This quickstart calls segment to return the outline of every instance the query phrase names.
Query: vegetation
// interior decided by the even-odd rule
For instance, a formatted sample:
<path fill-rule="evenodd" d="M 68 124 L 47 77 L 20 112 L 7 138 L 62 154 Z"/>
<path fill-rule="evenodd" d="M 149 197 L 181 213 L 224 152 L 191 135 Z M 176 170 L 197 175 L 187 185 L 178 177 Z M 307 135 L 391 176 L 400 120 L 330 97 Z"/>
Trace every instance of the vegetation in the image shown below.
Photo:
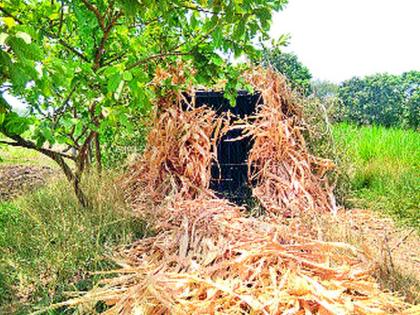
<path fill-rule="evenodd" d="M 66 292 L 90 289 L 100 276 L 91 272 L 116 268 L 108 257 L 117 246 L 127 244 L 144 236 L 147 232 L 144 222 L 132 216 L 128 210 L 119 191 L 111 181 L 104 178 L 113 178 L 112 174 L 106 174 L 101 181 L 90 173 L 90 181 L 84 183 L 84 188 L 92 203 L 88 209 L 82 208 L 68 186 L 61 180 L 12 202 L 0 203 L 0 314 L 25 314 L 39 307 L 46 307 L 54 302 L 70 298 Z M 56 314 L 63 314 L 64 310 L 58 310 Z"/>
<path fill-rule="evenodd" d="M 132 133 L 132 117 L 146 115 L 156 94 L 191 84 L 209 85 L 217 79 L 227 79 L 225 90 L 230 96 L 238 87 L 238 69 L 229 64 L 221 57 L 221 53 L 237 56 L 245 54 L 255 58 L 259 53 L 252 43 L 256 39 L 267 40 L 272 11 L 281 9 L 287 0 L 210 2 L 196 1 L 118 1 L 98 0 L 29 2 L 21 0 L 5 0 L 0 7 L 1 20 L 0 27 L 0 82 L 1 94 L 6 91 L 14 95 L 27 105 L 29 116 L 21 116 L 14 111 L 4 98 L 0 95 L 0 132 L 12 140 L 0 141 L 8 145 L 35 149 L 57 162 L 74 189 L 81 204 L 87 207 L 88 201 L 80 186 L 82 174 L 94 160 L 100 173 L 102 166 L 102 146 L 111 143 L 116 133 Z M 180 64 L 184 67 L 185 80 L 176 83 L 169 78 L 154 84 L 154 76 Z M 75 161 L 75 170 L 69 166 L 68 161 Z M 45 143 L 62 146 L 45 147 Z"/>
<path fill-rule="evenodd" d="M 338 92 L 338 85 L 332 82 L 325 80 L 321 80 L 317 79 L 319 80 L 314 80 L 311 82 L 311 86 L 314 96 L 319 98 L 323 100 L 334 97 L 336 97 L 336 96 Z"/>
<path fill-rule="evenodd" d="M 292 88 L 298 91 L 304 95 L 309 95 L 311 92 L 311 86 L 310 81 L 312 76 L 308 68 L 300 62 L 295 54 L 282 52 L 277 46 L 273 48 L 264 50 L 263 60 L 263 64 L 272 67 L 277 71 L 281 73 L 286 77 L 287 77 Z"/>
<path fill-rule="evenodd" d="M 347 147 L 347 156 L 351 159 L 350 170 L 350 175 L 352 190 L 352 202 L 354 207 L 371 208 L 392 216 L 399 222 L 414 227 L 420 232 L 420 213 L 418 209 L 418 202 L 420 198 L 420 134 L 416 131 L 374 126 L 370 127 L 359 127 L 343 123 L 334 126 L 334 135 L 338 146 Z"/>
<path fill-rule="evenodd" d="M 420 71 L 410 71 L 401 75 L 379 74 L 374 75 L 363 78 L 353 78 L 340 84 L 338 91 L 338 96 L 343 104 L 343 113 L 342 120 L 362 125 L 369 125 L 373 124 L 382 125 L 387 127 L 392 126 L 410 127 L 416 129 L 419 127 L 420 115 Z"/>

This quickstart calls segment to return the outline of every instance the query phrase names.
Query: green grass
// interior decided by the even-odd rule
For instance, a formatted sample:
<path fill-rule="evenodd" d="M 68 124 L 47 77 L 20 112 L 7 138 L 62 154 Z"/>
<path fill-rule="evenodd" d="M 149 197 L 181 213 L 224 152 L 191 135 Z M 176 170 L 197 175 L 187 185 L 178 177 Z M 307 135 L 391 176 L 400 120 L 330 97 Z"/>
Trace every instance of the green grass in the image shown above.
<path fill-rule="evenodd" d="M 352 192 L 351 202 L 354 207 L 372 208 L 395 218 L 397 222 L 420 230 L 420 133 L 416 131 L 374 126 L 370 127 L 358 127 L 346 124 L 339 124 L 334 126 L 333 132 L 338 146 L 346 149 L 350 162 L 349 172 Z"/>
<path fill-rule="evenodd" d="M 57 167 L 54 161 L 34 150 L 27 149 L 18 147 L 4 146 L 0 146 L 0 165 L 14 165 L 18 164 L 23 165 L 39 166 L 43 166 L 47 165 L 50 166 Z"/>
<path fill-rule="evenodd" d="M 0 144 L 0 166 L 13 165 L 19 164 L 19 165 L 42 166 L 48 166 L 54 168 L 58 168 L 58 166 L 53 160 L 42 154 L 34 150 L 19 147 L 15 147 L 2 144 Z M 5 140 L 13 142 L 13 141 L 0 134 L 0 140 Z"/>
<path fill-rule="evenodd" d="M 115 267 L 109 257 L 117 246 L 124 245 L 144 236 L 147 232 L 144 222 L 133 217 L 124 202 L 120 191 L 108 180 L 100 180 L 95 176 L 91 176 L 85 185 L 93 205 L 88 209 L 84 209 L 79 206 L 68 183 L 60 180 L 35 192 L 14 201 L 0 204 L 0 314 L 25 314 L 29 312 L 69 298 L 66 292 L 88 290 L 99 277 L 90 273 Z M 66 309 L 60 309 L 48 314 L 66 314 Z M 112 177 L 107 174 L 101 178 Z"/>

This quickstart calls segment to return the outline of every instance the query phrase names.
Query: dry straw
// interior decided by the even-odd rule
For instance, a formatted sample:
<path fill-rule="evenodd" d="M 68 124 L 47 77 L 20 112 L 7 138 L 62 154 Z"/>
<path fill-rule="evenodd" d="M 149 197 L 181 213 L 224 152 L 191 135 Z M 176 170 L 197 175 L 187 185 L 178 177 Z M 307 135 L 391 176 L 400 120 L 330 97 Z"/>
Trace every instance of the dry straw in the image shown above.
<path fill-rule="evenodd" d="M 372 277 L 372 266 L 364 255 L 355 248 L 343 243 L 323 242 L 296 235 L 285 217 L 297 218 L 304 213 L 313 215 L 336 211 L 330 188 L 324 174 L 333 167 L 331 162 L 315 158 L 308 152 L 302 134 L 301 110 L 282 77 L 271 71 L 257 69 L 245 74 L 245 79 L 261 92 L 264 102 L 255 115 L 230 126 L 224 117 L 218 117 L 214 111 L 206 107 L 185 109 L 181 105 L 182 95 L 173 95 L 160 101 L 144 155 L 132 168 L 122 182 L 128 199 L 138 213 L 153 219 L 156 235 L 139 241 L 119 253 L 117 260 L 121 266 L 116 277 L 111 277 L 79 299 L 74 299 L 60 305 L 84 305 L 102 300 L 110 307 L 105 314 L 387 314 L 400 312 L 409 307 L 399 298 L 381 291 Z M 249 177 L 255 184 L 254 195 L 268 211 L 266 215 L 256 218 L 245 216 L 245 210 L 222 199 L 217 199 L 209 188 L 211 162 L 215 160 L 217 143 L 227 128 L 243 128 L 243 136 L 252 136 L 254 144 L 249 157 Z M 404 314 L 415 314 L 417 309 L 410 309 Z"/>

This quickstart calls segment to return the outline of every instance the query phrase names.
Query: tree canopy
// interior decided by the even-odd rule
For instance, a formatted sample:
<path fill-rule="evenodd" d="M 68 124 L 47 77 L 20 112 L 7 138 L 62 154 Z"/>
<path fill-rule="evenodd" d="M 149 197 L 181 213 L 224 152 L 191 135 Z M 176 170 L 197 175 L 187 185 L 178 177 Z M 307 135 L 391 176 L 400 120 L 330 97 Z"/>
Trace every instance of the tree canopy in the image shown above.
<path fill-rule="evenodd" d="M 338 95 L 341 100 L 344 107 L 344 119 L 360 124 L 377 124 L 387 126 L 401 126 L 418 128 L 420 119 L 420 71 L 411 71 L 401 74 L 403 75 L 378 74 L 361 78 L 355 77 L 340 84 L 338 91 Z"/>
<path fill-rule="evenodd" d="M 154 97 L 168 89 L 182 88 L 186 84 L 202 84 L 209 85 L 219 79 L 225 79 L 227 92 L 237 90 L 239 69 L 226 62 L 225 56 L 246 54 L 255 57 L 261 53 L 252 45 L 257 40 L 267 40 L 273 11 L 281 9 L 287 0 L 266 0 L 194 1 L 170 0 L 155 1 L 147 0 L 88 0 L 68 1 L 43 0 L 39 1 L 5 0 L 0 5 L 0 79 L 1 93 L 7 92 L 16 96 L 28 105 L 29 115 L 23 117 L 12 111 L 10 105 L 0 95 L 0 131 L 12 140 L 3 143 L 35 149 L 47 155 L 60 164 L 69 180 L 74 183 L 77 193 L 81 175 L 88 162 L 88 152 L 95 146 L 95 159 L 99 168 L 104 134 L 111 135 L 124 129 L 129 133 L 132 128 L 130 117 L 149 111 Z M 169 78 L 157 84 L 153 80 L 157 72 L 176 66 L 181 62 L 184 67 L 186 82 L 172 82 Z M 68 166 L 69 159 L 76 163 L 75 171 Z M 54 144 L 59 144 L 60 150 L 50 148 Z M 79 200 L 85 199 L 79 190 Z M 76 154 L 68 154 L 70 148 Z"/>
<path fill-rule="evenodd" d="M 312 91 L 315 96 L 320 98 L 323 99 L 334 97 L 337 95 L 338 91 L 338 84 L 325 80 L 320 80 L 319 79 L 311 81 L 311 87 Z"/>
<path fill-rule="evenodd" d="M 300 62 L 295 54 L 282 52 L 277 46 L 273 48 L 264 50 L 263 64 L 267 66 L 272 66 L 276 70 L 286 76 L 290 82 L 291 87 L 305 95 L 309 95 L 311 92 L 311 86 L 310 81 L 312 76 L 308 68 Z"/>

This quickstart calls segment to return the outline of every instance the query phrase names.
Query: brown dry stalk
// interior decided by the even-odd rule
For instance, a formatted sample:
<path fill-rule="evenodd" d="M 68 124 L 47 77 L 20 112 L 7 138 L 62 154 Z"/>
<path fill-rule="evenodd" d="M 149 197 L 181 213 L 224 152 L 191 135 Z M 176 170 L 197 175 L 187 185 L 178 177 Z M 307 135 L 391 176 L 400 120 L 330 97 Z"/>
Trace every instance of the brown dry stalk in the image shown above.
<path fill-rule="evenodd" d="M 272 71 L 263 72 L 257 69 L 247 74 L 246 78 L 262 95 L 264 103 L 253 118 L 244 125 L 244 133 L 248 136 L 252 136 L 254 143 L 249 155 L 248 161 L 250 173 L 250 180 L 258 182 L 254 189 L 254 194 L 269 212 L 289 216 L 310 210 L 336 212 L 336 207 L 332 193 L 332 189 L 324 176 L 327 171 L 334 167 L 333 162 L 314 158 L 308 151 L 301 131 L 303 126 L 300 107 L 282 76 Z"/>

